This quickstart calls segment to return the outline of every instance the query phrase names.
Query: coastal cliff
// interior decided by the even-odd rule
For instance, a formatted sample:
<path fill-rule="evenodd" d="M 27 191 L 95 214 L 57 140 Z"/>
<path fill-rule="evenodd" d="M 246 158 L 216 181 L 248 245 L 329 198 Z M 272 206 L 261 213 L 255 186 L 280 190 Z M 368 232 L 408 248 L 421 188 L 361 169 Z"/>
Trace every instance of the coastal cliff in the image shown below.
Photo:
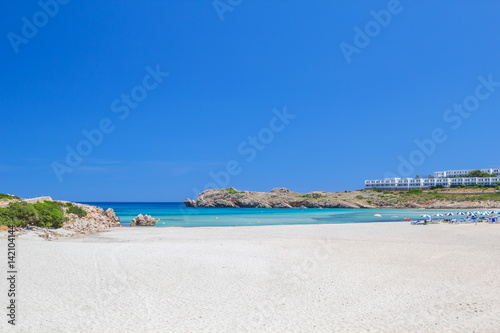
<path fill-rule="evenodd" d="M 449 209 L 490 208 L 500 208 L 500 194 L 493 191 L 479 190 L 473 193 L 455 190 L 447 191 L 447 189 L 431 191 L 395 192 L 375 190 L 364 190 L 337 192 L 327 192 L 315 191 L 307 193 L 301 193 L 293 192 L 285 188 L 276 188 L 268 192 L 239 191 L 232 188 L 225 189 L 210 189 L 201 193 L 196 200 L 187 199 L 183 202 L 188 207 L 225 208 L 297 208 L 301 207 L 312 208 L 416 208 Z"/>

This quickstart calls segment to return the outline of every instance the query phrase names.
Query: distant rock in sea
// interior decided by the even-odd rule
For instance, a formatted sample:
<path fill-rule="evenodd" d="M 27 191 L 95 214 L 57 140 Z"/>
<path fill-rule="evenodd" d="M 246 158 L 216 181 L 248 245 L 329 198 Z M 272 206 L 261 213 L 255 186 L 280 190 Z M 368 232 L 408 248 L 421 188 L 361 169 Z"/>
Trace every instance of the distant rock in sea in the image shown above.
<path fill-rule="evenodd" d="M 455 189 L 444 189 L 440 192 L 432 191 L 384 191 L 375 189 L 350 191 L 334 192 L 313 191 L 308 193 L 297 193 L 285 188 L 275 188 L 268 192 L 240 191 L 232 188 L 224 189 L 211 189 L 203 191 L 196 200 L 188 199 L 184 201 L 186 207 L 225 208 L 349 208 L 353 209 L 366 208 L 416 208 L 449 209 L 496 208 L 500 207 L 500 193 L 483 193 L 484 189 L 480 189 L 477 193 L 471 194 L 469 189 L 464 193 Z"/>
<path fill-rule="evenodd" d="M 196 201 L 189 199 L 184 200 L 186 207 L 241 208 L 298 208 L 302 206 L 308 208 L 374 208 L 372 205 L 358 201 L 348 201 L 337 198 L 330 193 L 322 192 L 313 192 L 304 194 L 293 192 L 285 188 L 275 188 L 268 193 L 264 192 L 238 191 L 232 188 L 226 189 L 212 189 L 202 192 L 199 196 Z"/>
<path fill-rule="evenodd" d="M 145 215 L 139 214 L 139 215 L 135 217 L 132 221 L 130 225 L 131 227 L 136 226 L 154 226 L 156 223 L 156 219 L 149 215 Z"/>
<path fill-rule="evenodd" d="M 187 198 L 184 202 L 186 207 L 196 207 L 196 201 L 192 200 L 188 198 L 188 200 Z"/>

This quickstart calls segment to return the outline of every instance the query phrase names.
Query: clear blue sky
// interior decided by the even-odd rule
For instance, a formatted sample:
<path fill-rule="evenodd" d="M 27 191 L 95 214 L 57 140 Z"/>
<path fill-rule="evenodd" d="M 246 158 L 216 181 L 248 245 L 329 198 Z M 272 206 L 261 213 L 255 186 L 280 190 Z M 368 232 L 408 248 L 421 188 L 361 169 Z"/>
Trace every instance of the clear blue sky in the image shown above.
<path fill-rule="evenodd" d="M 73 1 L 46 9 L 54 16 L 43 14 L 37 0 L 4 2 L 1 16 L 0 141 L 0 191 L 26 197 L 46 194 L 58 199 L 82 201 L 182 201 L 211 181 L 210 173 L 225 170 L 229 160 L 239 163 L 228 184 L 238 189 L 267 191 L 275 187 L 287 187 L 295 191 L 359 189 L 365 180 L 398 173 L 400 155 L 407 159 L 418 147 L 414 141 L 432 138 L 433 130 L 441 128 L 447 141 L 437 143 L 434 151 L 412 166 L 411 174 L 426 175 L 437 169 L 500 167 L 498 153 L 500 109 L 500 87 L 480 88 L 482 99 L 474 106 L 478 77 L 500 82 L 500 4 L 496 1 L 401 1 L 388 23 L 374 25 L 370 11 L 388 10 L 391 1 L 235 1 L 222 0 L 219 4 L 223 22 L 211 1 Z M 66 162 L 67 149 L 85 148 L 83 130 L 98 129 L 102 120 L 107 131 L 92 147 L 92 152 L 69 167 Z M 366 25 L 372 29 L 368 46 L 363 39 L 348 63 L 340 45 L 355 47 L 355 26 L 365 32 Z M 296 116 L 284 128 L 278 120 L 272 123 L 279 132 L 269 132 L 274 108 Z M 468 98 L 474 109 L 467 118 L 446 111 Z M 132 108 L 120 100 L 122 95 L 130 95 L 133 90 L 138 99 L 146 90 L 147 96 Z M 267 143 L 257 142 L 259 149 L 251 148 L 249 137 L 260 133 Z M 155 80 L 148 76 L 147 67 L 170 73 Z M 36 34 L 28 28 L 36 19 L 39 26 Z M 66 168 L 61 176 L 57 176 L 53 165 Z M 142 88 L 144 78 L 150 90 Z"/>

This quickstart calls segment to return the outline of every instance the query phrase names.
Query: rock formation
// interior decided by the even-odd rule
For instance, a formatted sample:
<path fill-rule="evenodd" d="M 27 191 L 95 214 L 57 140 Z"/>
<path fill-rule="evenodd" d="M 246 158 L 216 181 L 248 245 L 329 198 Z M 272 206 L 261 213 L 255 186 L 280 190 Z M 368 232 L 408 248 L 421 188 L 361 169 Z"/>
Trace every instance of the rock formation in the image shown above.
<path fill-rule="evenodd" d="M 118 223 L 120 222 L 120 218 L 116 216 L 116 215 L 113 209 L 112 208 L 108 208 L 104 213 L 104 215 Z"/>
<path fill-rule="evenodd" d="M 136 226 L 154 226 L 156 223 L 156 219 L 149 215 L 142 216 L 144 215 L 140 214 L 139 215 L 135 217 L 132 221 L 130 225 L 131 227 Z"/>
<path fill-rule="evenodd" d="M 368 204 L 341 200 L 333 197 L 324 192 L 313 192 L 304 194 L 293 192 L 285 188 L 276 188 L 267 193 L 263 192 L 237 191 L 233 189 L 213 189 L 207 190 L 201 193 L 196 201 L 189 199 L 184 200 L 186 207 L 206 207 L 223 208 L 227 207 L 234 208 L 297 208 L 303 206 L 309 208 L 373 208 Z"/>
<path fill-rule="evenodd" d="M 29 229 L 40 236 L 48 240 L 60 237 L 68 237 L 81 234 L 86 234 L 109 230 L 116 227 L 121 227 L 120 218 L 116 216 L 114 211 L 110 208 L 105 211 L 99 207 L 65 201 L 55 200 L 61 204 L 60 207 L 67 220 L 64 222 L 62 227 L 58 229 L 54 229 L 43 227 L 39 227 L 33 226 L 32 228 L 16 227 L 17 233 L 22 234 L 28 232 Z M 11 202 L 22 201 L 31 204 L 48 201 L 55 201 L 50 197 L 37 197 L 39 198 L 25 199 L 19 199 L 11 200 L 7 205 Z M 87 213 L 86 216 L 79 217 L 75 214 L 69 214 L 68 211 L 70 205 L 81 208 Z"/>
<path fill-rule="evenodd" d="M 99 207 L 81 204 L 73 203 L 73 205 L 81 208 L 87 212 L 86 216 L 80 218 L 73 214 L 69 214 L 70 220 L 64 223 L 63 229 L 72 231 L 83 234 L 91 233 L 108 230 L 112 228 L 121 226 L 119 217 L 116 217 L 113 209 L 109 208 L 105 211 Z"/>
<path fill-rule="evenodd" d="M 49 196 L 42 196 L 44 197 L 40 197 L 29 199 L 23 199 L 24 202 L 30 203 L 32 204 L 47 201 L 53 201 L 51 197 Z"/>
<path fill-rule="evenodd" d="M 192 200 L 188 198 L 188 200 L 187 198 L 184 202 L 187 208 L 188 207 L 196 207 L 196 201 Z"/>
<path fill-rule="evenodd" d="M 471 199 L 467 196 L 461 197 L 459 193 L 454 192 L 431 192 L 417 193 L 364 190 L 336 192 L 327 192 L 315 191 L 307 193 L 297 193 L 284 188 L 276 188 L 268 192 L 239 191 L 232 188 L 225 189 L 210 189 L 201 193 L 195 201 L 187 198 L 184 202 L 187 207 L 232 208 L 297 208 L 301 207 L 312 208 L 408 208 L 449 209 L 496 208 L 500 207 L 500 193 L 496 200 Z M 446 197 L 446 193 L 448 193 L 447 201 L 441 197 Z"/>

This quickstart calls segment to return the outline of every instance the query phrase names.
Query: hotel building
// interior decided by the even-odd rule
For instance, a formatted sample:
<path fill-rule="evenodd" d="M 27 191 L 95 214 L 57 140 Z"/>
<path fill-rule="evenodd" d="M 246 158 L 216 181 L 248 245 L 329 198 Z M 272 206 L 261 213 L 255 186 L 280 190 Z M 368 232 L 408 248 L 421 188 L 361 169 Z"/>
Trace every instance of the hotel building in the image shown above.
<path fill-rule="evenodd" d="M 480 171 L 498 175 L 495 177 L 465 177 L 471 170 L 455 170 L 434 172 L 434 178 L 386 178 L 382 180 L 365 180 L 365 189 L 377 188 L 387 190 L 400 190 L 423 189 L 435 186 L 441 185 L 446 188 L 464 185 L 466 186 L 473 185 L 484 185 L 493 186 L 500 182 L 500 168 L 494 169 L 481 169 Z"/>
<path fill-rule="evenodd" d="M 434 177 L 438 178 L 457 177 L 462 177 L 467 176 L 470 172 L 475 170 L 451 170 L 449 171 L 440 171 L 434 172 Z M 495 168 L 497 169 L 478 169 L 482 172 L 486 172 L 486 173 L 499 175 L 500 173 L 500 168 Z"/>

